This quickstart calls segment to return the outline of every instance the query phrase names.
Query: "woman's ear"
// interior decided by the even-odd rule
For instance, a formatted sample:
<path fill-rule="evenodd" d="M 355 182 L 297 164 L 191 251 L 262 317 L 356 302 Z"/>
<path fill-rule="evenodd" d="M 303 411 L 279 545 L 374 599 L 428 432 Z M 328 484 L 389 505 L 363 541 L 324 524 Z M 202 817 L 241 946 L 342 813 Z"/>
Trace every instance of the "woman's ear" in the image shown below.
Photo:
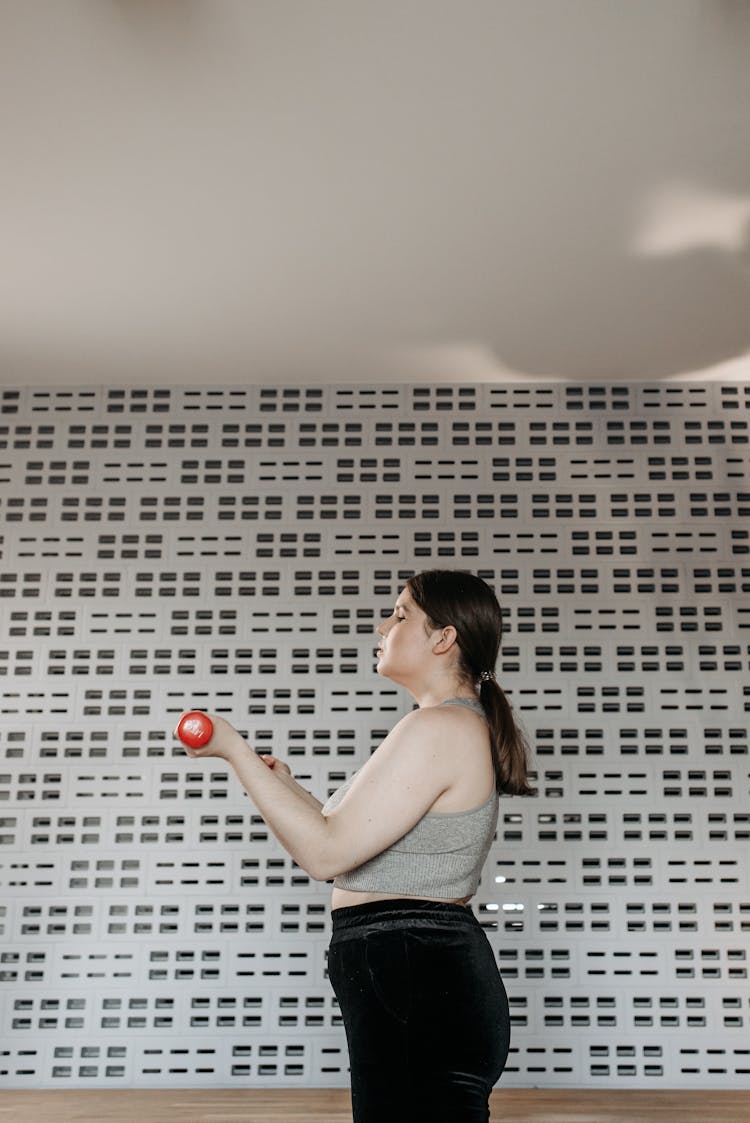
<path fill-rule="evenodd" d="M 456 629 L 452 626 L 446 626 L 440 630 L 440 637 L 433 649 L 435 653 L 443 653 L 449 650 L 456 640 L 457 636 Z"/>

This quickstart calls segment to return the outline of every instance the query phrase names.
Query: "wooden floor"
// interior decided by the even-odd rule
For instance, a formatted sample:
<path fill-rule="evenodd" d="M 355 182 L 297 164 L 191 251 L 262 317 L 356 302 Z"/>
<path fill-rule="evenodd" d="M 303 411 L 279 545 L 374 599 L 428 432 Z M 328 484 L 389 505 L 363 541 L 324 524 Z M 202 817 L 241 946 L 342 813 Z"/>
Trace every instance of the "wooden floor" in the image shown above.
<path fill-rule="evenodd" d="M 346 1089 L 274 1090 L 117 1090 L 0 1091 L 0 1123 L 179 1123 L 351 1123 L 350 1091 Z M 492 1123 L 750 1123 L 750 1091 L 729 1091 L 508 1089 L 493 1091 L 490 1102 Z M 396 1118 L 383 1123 L 410 1123 Z"/>

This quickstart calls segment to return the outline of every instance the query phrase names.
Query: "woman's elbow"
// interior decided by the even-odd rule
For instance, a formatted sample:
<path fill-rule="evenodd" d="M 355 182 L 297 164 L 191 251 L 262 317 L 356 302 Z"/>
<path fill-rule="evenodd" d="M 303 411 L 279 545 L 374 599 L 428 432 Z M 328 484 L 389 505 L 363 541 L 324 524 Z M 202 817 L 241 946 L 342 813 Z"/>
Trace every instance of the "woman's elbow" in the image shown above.
<path fill-rule="evenodd" d="M 331 881 L 337 876 L 339 871 L 331 869 L 330 864 L 322 862 L 314 865 L 312 863 L 307 871 L 309 876 L 315 881 L 322 882 L 327 882 Z"/>

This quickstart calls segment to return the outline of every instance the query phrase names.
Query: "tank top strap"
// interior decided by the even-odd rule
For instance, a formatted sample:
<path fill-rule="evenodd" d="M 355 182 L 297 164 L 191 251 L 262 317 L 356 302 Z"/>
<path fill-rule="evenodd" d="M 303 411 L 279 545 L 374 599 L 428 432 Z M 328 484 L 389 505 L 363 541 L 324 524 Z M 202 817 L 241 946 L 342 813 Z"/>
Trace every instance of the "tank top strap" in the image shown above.
<path fill-rule="evenodd" d="M 482 716 L 486 718 L 484 708 L 479 700 L 461 697 L 462 698 L 452 698 L 438 704 L 439 706 L 452 705 L 464 705 L 474 710 Z"/>

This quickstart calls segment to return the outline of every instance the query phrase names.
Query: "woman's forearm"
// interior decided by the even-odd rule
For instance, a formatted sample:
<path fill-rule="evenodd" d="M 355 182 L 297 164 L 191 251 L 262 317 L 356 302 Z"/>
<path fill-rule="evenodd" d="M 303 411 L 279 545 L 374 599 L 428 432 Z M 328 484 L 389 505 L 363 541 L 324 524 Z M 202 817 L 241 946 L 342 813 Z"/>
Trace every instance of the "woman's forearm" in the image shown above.
<path fill-rule="evenodd" d="M 254 750 L 234 732 L 234 743 L 225 757 L 266 823 L 281 844 L 299 866 L 315 880 L 321 880 L 317 872 L 327 852 L 329 832 L 328 821 L 320 812 L 322 805 L 297 784 L 291 776 L 273 773 L 258 757 Z"/>
<path fill-rule="evenodd" d="M 320 811 L 324 805 L 298 783 L 293 776 L 281 772 L 277 774 L 301 796 L 317 810 Z"/>

